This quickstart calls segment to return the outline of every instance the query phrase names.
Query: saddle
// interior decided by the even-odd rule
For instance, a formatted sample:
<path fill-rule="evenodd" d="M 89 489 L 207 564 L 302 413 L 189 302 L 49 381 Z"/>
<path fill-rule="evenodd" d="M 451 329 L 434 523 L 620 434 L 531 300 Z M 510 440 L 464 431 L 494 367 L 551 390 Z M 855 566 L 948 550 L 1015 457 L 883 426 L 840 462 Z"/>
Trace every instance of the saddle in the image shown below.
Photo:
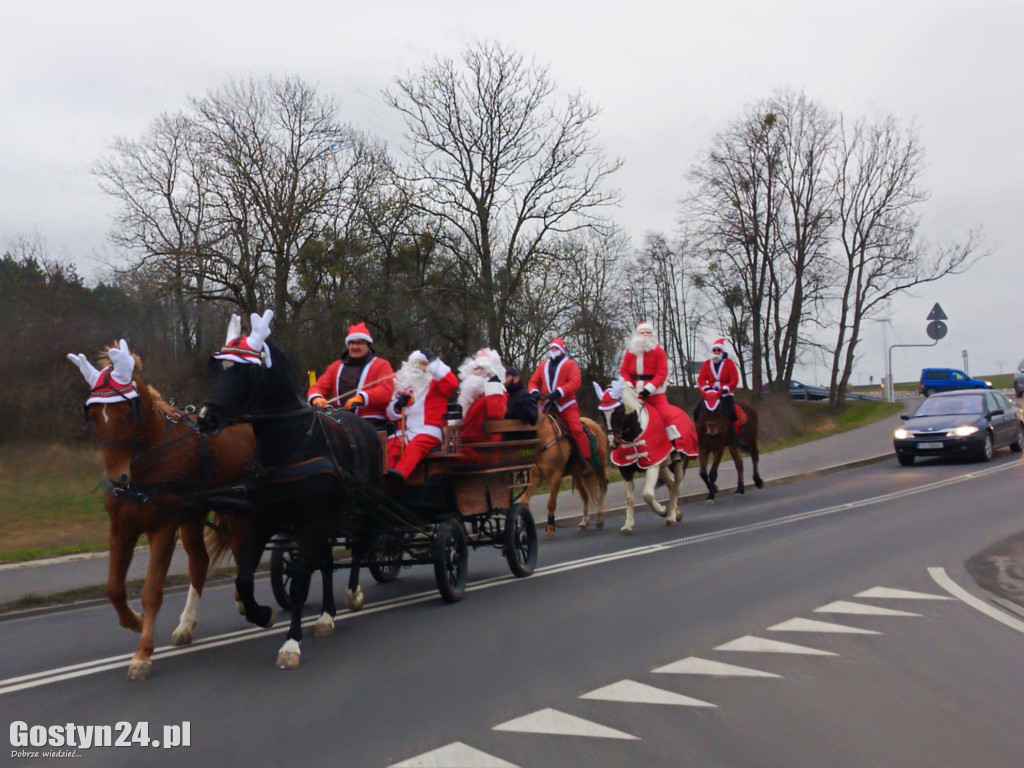
<path fill-rule="evenodd" d="M 570 451 L 566 464 L 566 471 L 574 461 L 582 462 L 578 447 L 560 413 L 555 410 L 545 411 L 553 422 L 556 441 L 564 439 L 569 443 Z M 597 442 L 596 437 L 586 423 L 581 421 L 581 425 L 590 445 L 593 468 L 598 469 L 596 448 Z"/>

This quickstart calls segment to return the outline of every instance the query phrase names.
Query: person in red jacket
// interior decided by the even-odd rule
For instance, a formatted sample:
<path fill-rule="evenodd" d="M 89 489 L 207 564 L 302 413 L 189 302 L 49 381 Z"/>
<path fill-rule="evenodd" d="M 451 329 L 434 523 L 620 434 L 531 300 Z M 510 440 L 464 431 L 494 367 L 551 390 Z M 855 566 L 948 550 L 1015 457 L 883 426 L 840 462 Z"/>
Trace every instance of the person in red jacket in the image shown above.
<path fill-rule="evenodd" d="M 695 429 L 690 419 L 682 410 L 669 402 L 666 394 L 669 369 L 667 353 L 656 341 L 653 325 L 642 321 L 626 343 L 626 349 L 619 371 L 621 379 L 632 385 L 648 407 L 657 411 L 665 427 L 665 431 L 674 448 L 692 456 L 697 455 L 697 438 Z"/>
<path fill-rule="evenodd" d="M 448 366 L 429 350 L 421 349 L 411 354 L 395 377 L 395 392 L 386 410 L 388 418 L 398 424 L 399 430 L 388 442 L 388 467 L 407 479 L 422 458 L 442 442 L 443 434 L 442 430 L 449 397 L 456 391 L 459 381 Z"/>
<path fill-rule="evenodd" d="M 562 417 L 578 448 L 584 476 L 589 476 L 594 472 L 589 441 L 580 421 L 580 412 L 576 400 L 576 394 L 581 384 L 581 375 L 578 365 L 567 356 L 565 344 L 560 336 L 551 341 L 548 354 L 549 358 L 538 366 L 531 377 L 528 386 L 532 398 L 538 402 L 544 398 L 547 405 L 554 405 Z"/>
<path fill-rule="evenodd" d="M 724 347 L 725 342 L 723 338 L 719 338 L 711 345 L 711 357 L 704 362 L 698 374 L 697 385 L 702 392 L 712 389 L 719 392 L 721 404 L 730 420 L 735 425 L 737 418 L 734 400 L 734 391 L 739 383 L 739 373 L 736 365 L 729 357 Z M 698 403 L 698 411 L 702 405 Z"/>
<path fill-rule="evenodd" d="M 483 421 L 503 419 L 506 412 L 508 396 L 504 383 L 505 370 L 496 351 L 486 348 L 479 351 L 460 366 L 459 375 L 460 382 L 458 399 L 463 415 L 461 429 L 462 443 L 473 442 L 495 441 L 500 439 L 500 434 L 485 435 L 483 429 Z"/>
<path fill-rule="evenodd" d="M 331 404 L 351 410 L 382 431 L 387 423 L 385 410 L 394 392 L 394 372 L 389 362 L 375 355 L 373 340 L 364 322 L 350 326 L 346 339 L 347 350 L 340 359 L 333 362 L 308 390 L 307 399 L 314 407 L 326 407 Z"/>

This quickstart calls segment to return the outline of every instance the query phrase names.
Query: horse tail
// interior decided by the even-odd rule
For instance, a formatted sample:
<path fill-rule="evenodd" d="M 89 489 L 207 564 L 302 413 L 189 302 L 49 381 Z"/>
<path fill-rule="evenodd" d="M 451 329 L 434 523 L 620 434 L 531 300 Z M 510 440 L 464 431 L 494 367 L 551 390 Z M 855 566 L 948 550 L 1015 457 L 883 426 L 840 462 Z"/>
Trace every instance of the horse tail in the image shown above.
<path fill-rule="evenodd" d="M 230 516 L 214 512 L 212 522 L 208 523 L 204 535 L 204 542 L 209 558 L 208 572 L 215 570 L 231 548 L 232 538 L 232 523 Z"/>

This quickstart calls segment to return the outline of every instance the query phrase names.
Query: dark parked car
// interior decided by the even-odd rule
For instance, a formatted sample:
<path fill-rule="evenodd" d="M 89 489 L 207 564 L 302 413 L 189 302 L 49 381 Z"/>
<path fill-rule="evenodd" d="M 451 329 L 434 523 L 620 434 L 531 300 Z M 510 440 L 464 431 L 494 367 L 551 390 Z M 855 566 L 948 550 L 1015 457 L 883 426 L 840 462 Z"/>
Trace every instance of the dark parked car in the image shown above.
<path fill-rule="evenodd" d="M 791 380 L 789 386 L 789 394 L 792 399 L 819 401 L 829 399 L 829 390 L 826 388 L 812 385 L 808 385 L 795 380 Z M 770 391 L 770 386 L 766 384 L 762 386 L 762 392 L 766 393 Z"/>
<path fill-rule="evenodd" d="M 1019 408 L 999 392 L 978 390 L 938 393 L 922 402 L 914 414 L 901 416 L 907 422 L 894 432 L 894 448 L 900 465 L 910 466 L 918 456 L 974 455 L 984 461 L 990 460 L 996 449 L 1007 446 L 1014 452 L 1020 452 L 1024 446 L 1024 419 Z"/>
<path fill-rule="evenodd" d="M 919 393 L 926 397 L 936 393 L 958 390 L 973 389 L 992 389 L 992 384 L 988 381 L 975 379 L 960 370 L 948 368 L 926 368 L 922 370 L 919 385 Z"/>

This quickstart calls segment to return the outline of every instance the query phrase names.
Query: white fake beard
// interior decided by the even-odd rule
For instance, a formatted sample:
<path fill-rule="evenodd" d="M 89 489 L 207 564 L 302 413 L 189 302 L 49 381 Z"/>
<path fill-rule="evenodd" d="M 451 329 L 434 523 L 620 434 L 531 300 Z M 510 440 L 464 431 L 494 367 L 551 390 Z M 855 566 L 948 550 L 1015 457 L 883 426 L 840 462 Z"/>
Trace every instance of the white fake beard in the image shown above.
<path fill-rule="evenodd" d="M 487 377 L 470 373 L 463 378 L 459 389 L 458 402 L 462 409 L 464 416 L 470 406 L 477 398 L 483 394 L 485 386 L 488 380 Z"/>
<path fill-rule="evenodd" d="M 415 401 L 423 400 L 428 390 L 431 380 L 430 374 L 426 371 L 421 369 L 418 364 L 405 361 L 395 378 L 395 394 L 411 394 Z"/>
<path fill-rule="evenodd" d="M 717 365 L 722 361 L 723 357 L 722 353 L 714 353 L 711 357 L 712 361 Z"/>
<path fill-rule="evenodd" d="M 657 346 L 657 341 L 655 337 L 647 337 L 634 333 L 627 342 L 627 350 L 635 355 L 648 353 L 654 350 Z"/>

